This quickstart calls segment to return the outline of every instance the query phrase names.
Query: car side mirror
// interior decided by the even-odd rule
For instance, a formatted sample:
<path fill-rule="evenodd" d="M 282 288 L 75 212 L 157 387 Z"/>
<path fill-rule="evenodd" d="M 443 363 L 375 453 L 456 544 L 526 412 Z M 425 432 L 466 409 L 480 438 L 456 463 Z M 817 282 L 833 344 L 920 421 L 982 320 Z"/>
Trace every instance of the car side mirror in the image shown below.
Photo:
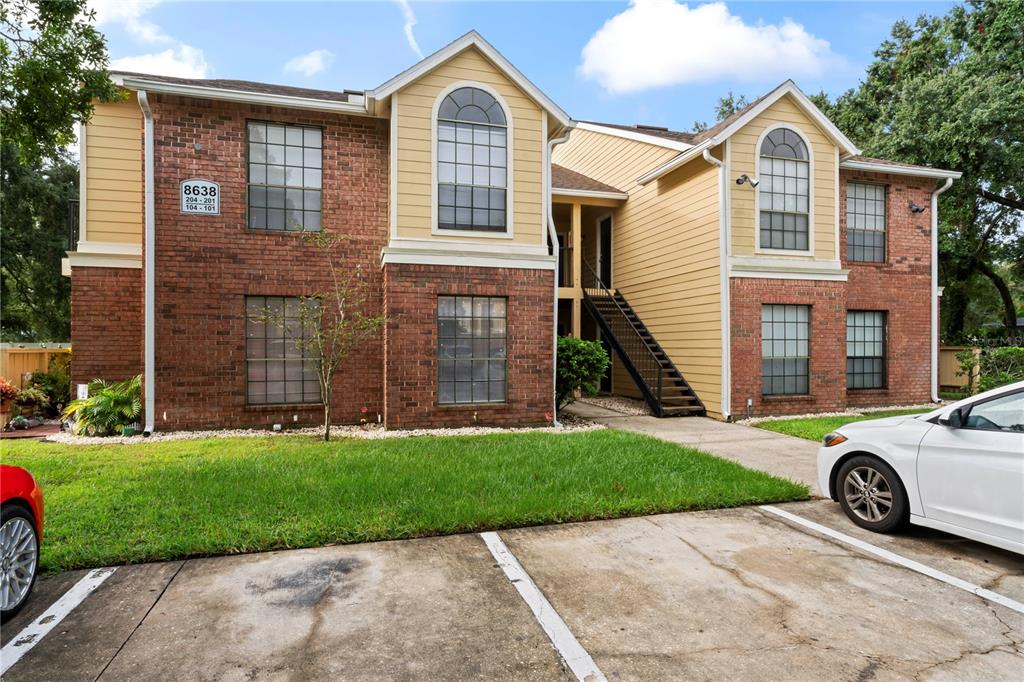
<path fill-rule="evenodd" d="M 962 413 L 960 409 L 954 409 L 949 414 L 944 417 L 939 417 L 938 424 L 952 428 L 960 428 L 962 425 Z"/>

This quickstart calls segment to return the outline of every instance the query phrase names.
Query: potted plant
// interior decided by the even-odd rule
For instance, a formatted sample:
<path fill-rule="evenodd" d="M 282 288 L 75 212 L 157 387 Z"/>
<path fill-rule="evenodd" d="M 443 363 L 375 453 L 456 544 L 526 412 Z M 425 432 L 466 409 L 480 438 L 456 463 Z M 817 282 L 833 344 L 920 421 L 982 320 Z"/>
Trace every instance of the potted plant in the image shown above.
<path fill-rule="evenodd" d="M 14 400 L 18 393 L 18 389 L 4 378 L 0 376 L 0 424 L 6 424 L 8 420 L 8 416 L 11 411 L 11 407 Z"/>

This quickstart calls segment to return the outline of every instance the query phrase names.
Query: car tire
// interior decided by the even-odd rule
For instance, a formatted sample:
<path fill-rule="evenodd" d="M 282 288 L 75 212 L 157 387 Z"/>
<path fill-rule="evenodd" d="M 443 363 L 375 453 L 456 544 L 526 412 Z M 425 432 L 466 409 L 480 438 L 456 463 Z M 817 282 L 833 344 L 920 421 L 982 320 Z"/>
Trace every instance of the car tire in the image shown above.
<path fill-rule="evenodd" d="M 0 511 L 0 539 L 6 540 L 3 533 L 18 530 L 23 533 L 27 530 L 31 532 L 31 545 L 34 545 L 34 556 L 31 556 L 31 568 L 21 574 L 22 580 L 27 579 L 27 587 L 19 593 L 16 601 L 6 606 L 0 601 L 0 620 L 5 622 L 17 614 L 29 599 L 38 573 L 39 563 L 39 542 L 38 531 L 35 520 L 31 512 L 18 504 L 5 504 Z M 3 583 L 3 587 L 7 586 L 6 574 L 10 557 L 5 551 L 5 547 L 0 546 L 0 579 Z M 1 601 L 5 595 L 0 595 Z"/>
<path fill-rule="evenodd" d="M 879 533 L 891 533 L 904 527 L 909 517 L 909 506 L 905 489 L 898 475 L 889 465 L 880 459 L 869 455 L 857 455 L 844 462 L 838 471 L 835 481 L 836 496 L 844 512 L 858 526 Z"/>

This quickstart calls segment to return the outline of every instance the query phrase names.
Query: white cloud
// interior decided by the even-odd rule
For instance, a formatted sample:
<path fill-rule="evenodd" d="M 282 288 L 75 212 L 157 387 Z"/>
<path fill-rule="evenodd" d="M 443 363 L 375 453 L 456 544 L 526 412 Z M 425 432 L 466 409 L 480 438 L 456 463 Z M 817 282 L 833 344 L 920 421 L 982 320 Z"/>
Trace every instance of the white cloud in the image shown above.
<path fill-rule="evenodd" d="M 303 55 L 298 56 L 288 61 L 284 66 L 284 71 L 300 73 L 308 78 L 329 68 L 334 60 L 334 54 L 328 50 L 324 49 L 318 49 Z"/>
<path fill-rule="evenodd" d="M 210 70 L 202 50 L 180 41 L 165 33 L 161 27 L 147 18 L 147 14 L 164 0 L 89 0 L 88 6 L 95 10 L 97 26 L 118 25 L 138 42 L 151 46 L 169 46 L 163 50 L 111 59 L 110 70 L 134 71 L 151 74 L 192 78 L 205 78 Z"/>
<path fill-rule="evenodd" d="M 777 80 L 799 76 L 818 76 L 843 61 L 832 52 L 829 43 L 811 34 L 801 25 L 787 18 L 778 24 L 747 24 L 739 17 L 731 14 L 723 2 L 690 7 L 672 0 L 632 0 L 630 7 L 606 22 L 591 38 L 582 51 L 581 75 L 599 82 L 607 90 L 614 93 L 635 92 L 658 87 L 728 78 L 744 81 Z"/>
<path fill-rule="evenodd" d="M 424 54 L 420 48 L 414 34 L 413 29 L 417 23 L 417 19 L 408 0 L 397 0 L 398 3 L 402 10 L 404 20 L 404 24 L 403 28 L 407 42 L 410 48 L 420 59 L 424 59 Z"/>
<path fill-rule="evenodd" d="M 111 61 L 110 66 L 111 71 L 130 71 L 156 75 L 190 78 L 206 78 L 209 68 L 201 50 L 180 43 L 177 47 L 154 53 L 119 58 Z"/>
<path fill-rule="evenodd" d="M 160 4 L 161 0 L 90 0 L 88 6 L 96 12 L 96 24 L 101 27 L 106 24 L 119 24 L 130 34 L 139 41 L 149 44 L 154 44 L 174 42 L 172 38 L 168 36 L 154 23 L 146 19 L 145 15 L 153 8 Z"/>

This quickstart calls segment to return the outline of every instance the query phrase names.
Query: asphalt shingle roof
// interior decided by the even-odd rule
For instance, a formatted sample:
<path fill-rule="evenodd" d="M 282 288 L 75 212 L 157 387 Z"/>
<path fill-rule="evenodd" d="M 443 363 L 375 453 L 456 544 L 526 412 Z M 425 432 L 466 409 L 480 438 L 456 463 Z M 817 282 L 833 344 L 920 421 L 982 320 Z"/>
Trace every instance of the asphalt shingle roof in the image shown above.
<path fill-rule="evenodd" d="M 556 164 L 552 164 L 552 188 L 556 193 L 558 189 L 588 191 L 623 193 L 621 190 L 603 183 L 577 172 Z"/>

